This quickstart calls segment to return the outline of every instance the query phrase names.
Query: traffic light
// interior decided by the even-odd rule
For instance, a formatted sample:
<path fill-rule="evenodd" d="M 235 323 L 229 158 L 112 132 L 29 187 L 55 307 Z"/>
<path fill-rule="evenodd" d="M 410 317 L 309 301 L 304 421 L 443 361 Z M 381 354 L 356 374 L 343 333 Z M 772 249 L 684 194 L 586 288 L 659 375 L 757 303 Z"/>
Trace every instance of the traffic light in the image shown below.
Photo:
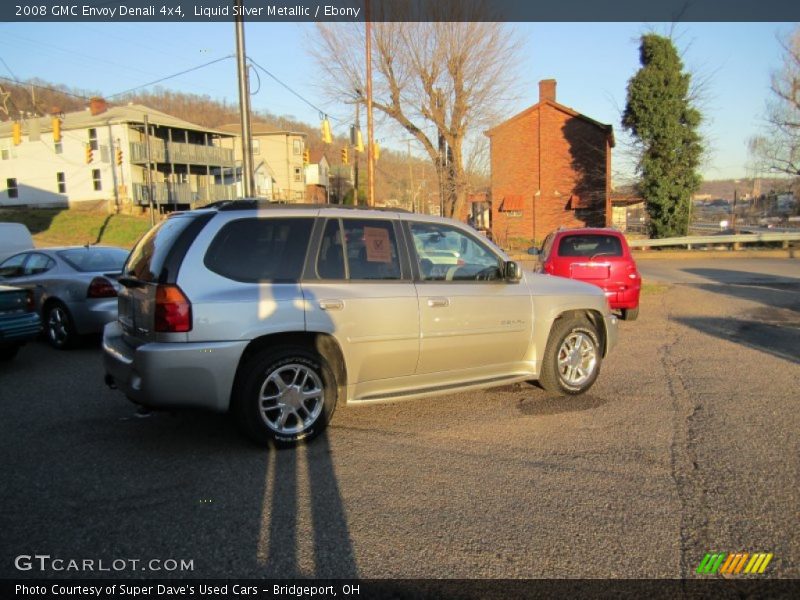
<path fill-rule="evenodd" d="M 123 161 L 123 153 L 121 148 L 116 149 L 116 164 L 118 165 L 122 165 Z"/>
<path fill-rule="evenodd" d="M 342 164 L 346 165 L 349 164 L 348 148 L 346 147 L 345 147 L 341 149 L 341 160 Z"/>
<path fill-rule="evenodd" d="M 306 148 L 303 153 L 303 163 L 306 165 L 310 164 L 310 149 Z"/>
<path fill-rule="evenodd" d="M 328 120 L 327 116 L 323 119 L 321 128 L 322 132 L 322 139 L 323 143 L 328 144 L 332 143 L 332 136 L 330 124 L 329 120 Z"/>
<path fill-rule="evenodd" d="M 53 117 L 52 122 L 53 141 L 57 143 L 61 141 L 61 119 L 57 117 Z"/>
<path fill-rule="evenodd" d="M 14 122 L 12 126 L 12 137 L 14 145 L 20 145 L 22 140 L 22 125 L 18 122 Z"/>
<path fill-rule="evenodd" d="M 380 156 L 380 145 L 377 141 L 373 145 L 373 153 L 374 161 L 378 160 Z"/>
<path fill-rule="evenodd" d="M 86 144 L 85 149 L 85 160 L 86 164 L 89 164 L 93 162 L 93 152 L 92 148 L 90 144 Z"/>
<path fill-rule="evenodd" d="M 356 129 L 356 138 L 354 150 L 357 152 L 362 153 L 364 152 L 364 148 L 363 144 L 362 135 L 360 128 Z"/>

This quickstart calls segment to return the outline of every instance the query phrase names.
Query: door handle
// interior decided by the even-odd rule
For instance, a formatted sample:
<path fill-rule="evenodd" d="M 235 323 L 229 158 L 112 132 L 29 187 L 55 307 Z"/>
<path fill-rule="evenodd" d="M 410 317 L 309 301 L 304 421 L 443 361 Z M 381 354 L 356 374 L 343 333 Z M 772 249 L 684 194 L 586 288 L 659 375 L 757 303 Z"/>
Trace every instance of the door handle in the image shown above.
<path fill-rule="evenodd" d="M 438 307 L 447 307 L 450 303 L 449 298 L 443 297 L 432 297 L 427 300 L 428 306 L 433 308 Z"/>
<path fill-rule="evenodd" d="M 341 300 L 337 300 L 320 300 L 319 305 L 322 310 L 342 310 L 344 307 L 344 302 Z"/>

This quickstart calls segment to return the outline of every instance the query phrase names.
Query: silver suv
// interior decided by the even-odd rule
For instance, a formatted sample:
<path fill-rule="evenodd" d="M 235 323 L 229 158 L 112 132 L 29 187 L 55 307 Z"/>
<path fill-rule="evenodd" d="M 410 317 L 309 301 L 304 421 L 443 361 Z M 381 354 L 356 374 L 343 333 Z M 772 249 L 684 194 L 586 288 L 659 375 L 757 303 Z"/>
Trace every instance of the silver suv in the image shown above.
<path fill-rule="evenodd" d="M 134 248 L 122 272 L 118 320 L 106 325 L 103 342 L 107 383 L 122 390 L 133 402 L 152 408 L 187 406 L 234 412 L 245 433 L 261 444 L 291 443 L 318 435 L 328 423 L 338 401 L 354 405 L 430 396 L 536 380 L 548 391 L 559 395 L 584 393 L 596 380 L 602 360 L 617 340 L 616 322 L 599 287 L 565 279 L 524 272 L 494 245 L 469 227 L 452 220 L 393 211 L 264 204 L 244 199 L 171 216 L 148 232 Z"/>

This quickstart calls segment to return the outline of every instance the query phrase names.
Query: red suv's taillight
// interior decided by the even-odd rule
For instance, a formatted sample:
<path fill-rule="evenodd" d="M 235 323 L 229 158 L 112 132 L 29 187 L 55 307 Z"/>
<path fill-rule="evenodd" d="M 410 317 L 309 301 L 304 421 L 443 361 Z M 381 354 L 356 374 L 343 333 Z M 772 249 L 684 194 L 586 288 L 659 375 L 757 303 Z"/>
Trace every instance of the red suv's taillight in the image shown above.
<path fill-rule="evenodd" d="M 90 283 L 87 292 L 87 298 L 105 298 L 116 297 L 117 293 L 110 281 L 103 277 L 97 276 Z"/>
<path fill-rule="evenodd" d="M 189 332 L 192 327 L 192 317 L 191 304 L 180 288 L 176 285 L 169 285 L 161 284 L 156 287 L 155 320 L 154 327 L 156 332 Z"/>

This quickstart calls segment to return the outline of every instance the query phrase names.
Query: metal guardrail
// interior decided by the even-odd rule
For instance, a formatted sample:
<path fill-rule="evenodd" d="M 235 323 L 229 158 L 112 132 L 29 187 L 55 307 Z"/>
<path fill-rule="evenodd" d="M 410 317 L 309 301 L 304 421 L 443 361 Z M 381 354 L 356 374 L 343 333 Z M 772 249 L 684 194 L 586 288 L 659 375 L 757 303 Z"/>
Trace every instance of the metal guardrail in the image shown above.
<path fill-rule="evenodd" d="M 760 232 L 749 234 L 715 235 L 679 237 L 672 238 L 628 240 L 629 246 L 633 248 L 644 248 L 678 246 L 685 246 L 690 249 L 694 246 L 728 244 L 742 244 L 766 242 L 782 242 L 786 243 L 800 241 L 800 232 L 795 233 L 775 232 Z"/>

